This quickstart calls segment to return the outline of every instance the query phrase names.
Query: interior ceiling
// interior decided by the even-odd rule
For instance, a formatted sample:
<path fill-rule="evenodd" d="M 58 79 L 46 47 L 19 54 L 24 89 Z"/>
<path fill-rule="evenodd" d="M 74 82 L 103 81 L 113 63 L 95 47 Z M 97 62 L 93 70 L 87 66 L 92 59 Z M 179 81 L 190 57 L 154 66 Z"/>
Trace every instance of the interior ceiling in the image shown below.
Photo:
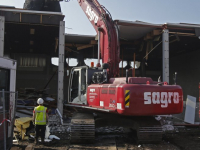
<path fill-rule="evenodd" d="M 37 54 L 58 55 L 58 44 L 56 41 L 56 37 L 58 40 L 59 34 L 59 27 L 54 26 L 50 26 L 32 25 L 20 24 L 6 23 L 5 26 L 5 53 L 6 55 L 10 55 L 14 53 L 27 53 L 32 54 L 30 53 Z"/>
<path fill-rule="evenodd" d="M 119 25 L 120 37 L 121 40 L 130 41 L 136 40 L 141 38 L 145 36 L 148 33 L 154 30 L 155 29 L 157 28 L 149 27 L 145 27 L 131 26 L 127 26 Z"/>
<path fill-rule="evenodd" d="M 95 40 L 95 36 L 93 35 L 84 35 L 70 34 L 65 34 L 65 43 L 69 43 L 84 44 L 89 44 L 91 40 Z"/>
<path fill-rule="evenodd" d="M 135 52 L 136 56 L 136 60 L 141 61 L 145 58 L 147 63 L 149 64 L 147 68 L 153 70 L 151 69 L 160 70 L 162 67 L 162 31 L 164 27 L 169 29 L 169 42 L 170 58 L 175 57 L 182 54 L 187 53 L 198 50 L 200 50 L 200 44 L 199 39 L 195 34 L 198 28 L 200 30 L 200 25 L 186 24 L 172 24 L 170 23 L 162 25 L 158 24 L 153 24 L 137 21 L 134 22 L 117 20 L 115 22 L 117 23 L 119 28 L 120 42 L 120 59 L 123 60 L 133 61 L 133 56 Z M 74 43 L 75 49 L 83 45 L 77 45 L 85 43 L 86 48 L 80 50 L 84 53 L 84 55 L 88 54 L 86 58 L 90 58 L 97 55 L 96 50 L 97 52 L 97 42 L 95 43 L 91 42 L 95 40 L 95 36 L 75 35 L 66 35 L 66 39 L 71 39 L 66 41 L 67 43 L 70 42 Z M 91 45 L 92 47 L 86 47 Z"/>

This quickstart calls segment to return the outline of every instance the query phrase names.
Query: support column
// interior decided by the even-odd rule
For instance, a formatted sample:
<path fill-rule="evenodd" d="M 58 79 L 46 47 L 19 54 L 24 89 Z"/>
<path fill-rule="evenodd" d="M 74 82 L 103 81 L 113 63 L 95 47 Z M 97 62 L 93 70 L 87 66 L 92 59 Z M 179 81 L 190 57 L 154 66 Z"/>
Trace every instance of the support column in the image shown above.
<path fill-rule="evenodd" d="M 162 78 L 163 80 L 161 81 L 165 82 L 168 82 L 169 84 L 169 31 L 168 29 L 164 29 L 162 35 L 163 46 L 162 51 Z"/>
<path fill-rule="evenodd" d="M 65 52 L 64 54 L 65 50 L 65 23 L 64 21 L 60 21 L 59 36 L 59 58 L 58 75 L 58 91 L 57 106 L 62 116 L 63 114 L 63 110 L 64 94 L 64 68 L 65 56 Z"/>
<path fill-rule="evenodd" d="M 3 57 L 4 53 L 4 41 L 5 27 L 5 17 L 4 16 L 0 16 L 0 56 Z"/>

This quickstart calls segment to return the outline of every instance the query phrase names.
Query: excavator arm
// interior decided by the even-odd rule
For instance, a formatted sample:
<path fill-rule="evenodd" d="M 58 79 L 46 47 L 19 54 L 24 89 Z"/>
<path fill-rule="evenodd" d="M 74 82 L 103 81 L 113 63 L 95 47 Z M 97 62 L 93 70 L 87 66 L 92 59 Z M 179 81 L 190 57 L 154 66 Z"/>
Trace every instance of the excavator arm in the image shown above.
<path fill-rule="evenodd" d="M 98 41 L 99 51 L 98 56 L 98 60 L 100 59 L 100 52 L 101 54 L 102 62 L 108 64 L 109 68 L 107 69 L 108 77 L 109 78 L 119 76 L 119 64 L 120 60 L 119 56 L 120 50 L 118 36 L 118 30 L 117 26 L 112 19 L 111 15 L 109 13 L 106 9 L 106 8 L 99 4 L 100 3 L 96 0 L 78 0 L 78 2 L 80 6 L 86 15 L 93 26 L 97 33 L 99 38 Z M 32 10 L 47 11 L 56 11 L 61 12 L 59 1 L 64 1 L 62 0 L 25 0 L 24 7 L 24 9 Z M 97 67 L 101 67 L 100 66 L 99 60 L 98 63 Z M 67 2 L 70 0 L 64 0 Z"/>
<path fill-rule="evenodd" d="M 111 15 L 109 13 L 106 9 L 106 8 L 99 4 L 100 3 L 96 0 L 78 0 L 78 2 L 80 6 L 86 15 L 96 31 L 98 35 L 99 39 L 98 45 L 101 53 L 102 62 L 107 64 L 109 65 L 108 72 L 108 77 L 114 77 L 119 76 L 119 71 L 120 53 L 120 49 L 118 37 L 118 28 L 117 26 L 112 19 Z M 99 67 L 100 65 L 98 62 L 97 66 Z"/>

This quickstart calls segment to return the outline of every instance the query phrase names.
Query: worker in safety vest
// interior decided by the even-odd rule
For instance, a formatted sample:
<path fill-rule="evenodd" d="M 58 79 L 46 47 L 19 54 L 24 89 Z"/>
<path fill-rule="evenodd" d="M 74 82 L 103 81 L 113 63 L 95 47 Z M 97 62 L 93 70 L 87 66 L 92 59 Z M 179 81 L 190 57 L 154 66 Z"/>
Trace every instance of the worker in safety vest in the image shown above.
<path fill-rule="evenodd" d="M 35 125 L 35 130 L 36 134 L 35 139 L 36 144 L 38 144 L 38 138 L 40 135 L 42 143 L 44 143 L 44 139 L 45 135 L 46 125 L 48 121 L 48 112 L 47 108 L 43 106 L 44 100 L 41 98 L 40 97 L 37 101 L 37 104 L 38 102 L 39 106 L 35 107 L 33 111 L 33 121 Z"/>

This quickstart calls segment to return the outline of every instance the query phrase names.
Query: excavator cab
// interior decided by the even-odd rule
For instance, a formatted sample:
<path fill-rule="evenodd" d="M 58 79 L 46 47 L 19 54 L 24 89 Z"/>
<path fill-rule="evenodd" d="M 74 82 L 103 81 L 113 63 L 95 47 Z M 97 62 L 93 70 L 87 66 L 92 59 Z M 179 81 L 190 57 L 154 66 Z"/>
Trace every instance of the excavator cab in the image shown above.
<path fill-rule="evenodd" d="M 90 84 L 94 83 L 93 81 L 94 77 L 94 73 L 95 74 L 104 70 L 96 68 L 91 68 L 87 66 L 79 66 L 81 67 L 76 67 L 72 68 L 69 80 L 68 95 L 68 103 L 76 104 L 80 104 L 87 105 L 87 88 Z"/>

